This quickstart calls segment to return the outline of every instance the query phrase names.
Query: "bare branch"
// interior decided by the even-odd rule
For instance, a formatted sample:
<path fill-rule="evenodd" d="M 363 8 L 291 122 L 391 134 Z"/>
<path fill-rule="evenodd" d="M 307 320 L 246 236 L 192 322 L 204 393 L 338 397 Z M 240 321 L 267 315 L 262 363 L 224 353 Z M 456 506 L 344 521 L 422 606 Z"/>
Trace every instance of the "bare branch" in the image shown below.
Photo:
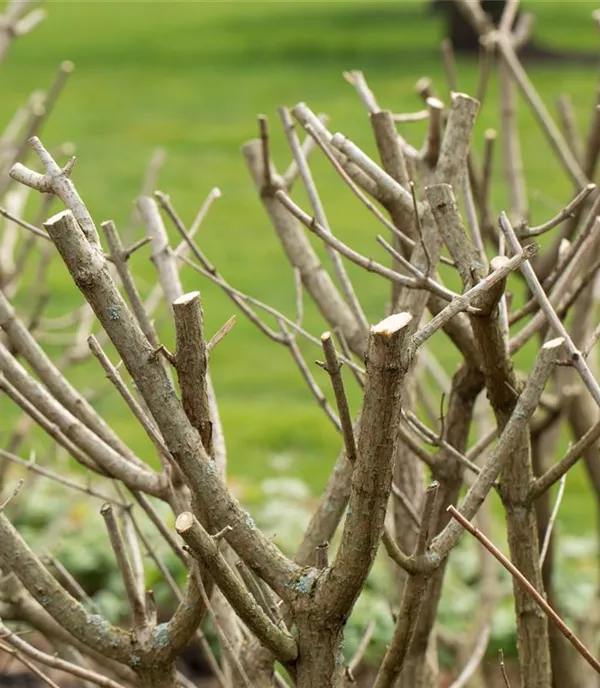
<path fill-rule="evenodd" d="M 600 437 L 600 421 L 596 423 L 570 448 L 562 459 L 548 470 L 545 474 L 535 479 L 531 486 L 530 493 L 530 499 L 534 500 L 538 498 L 554 484 L 562 478 L 579 459 L 590 446 L 597 442 Z"/>
<path fill-rule="evenodd" d="M 295 340 L 295 337 L 290 334 L 283 322 L 280 322 L 280 326 L 285 337 L 285 342 L 303 378 L 306 382 L 317 403 L 334 426 L 338 432 L 342 432 L 342 426 L 340 420 L 335 414 L 334 410 L 332 409 L 320 387 L 314 378 Z"/>
<path fill-rule="evenodd" d="M 371 328 L 367 358 L 367 376 L 356 458 L 352 480 L 353 486 L 341 541 L 335 558 L 317 594 L 318 602 L 332 615 L 342 614 L 350 609 L 361 588 L 376 553 L 383 526 L 387 501 L 391 490 L 393 461 L 395 453 L 395 439 L 390 436 L 389 428 L 399 426 L 404 379 L 409 367 L 411 357 L 406 348 L 406 336 L 412 316 L 406 312 L 390 316 Z"/>
<path fill-rule="evenodd" d="M 486 278 L 464 293 L 456 298 L 418 331 L 413 337 L 413 345 L 418 348 L 437 331 L 459 312 L 467 310 L 475 298 L 488 291 L 493 287 L 504 280 L 510 272 L 516 269 L 536 253 L 538 248 L 534 243 L 522 248 L 521 254 L 514 256 L 509 260 L 499 257 L 493 261 L 491 266 L 493 270 Z"/>
<path fill-rule="evenodd" d="M 439 157 L 442 138 L 442 114 L 444 109 L 444 105 L 442 101 L 433 97 L 429 97 L 426 101 L 429 115 L 428 122 L 428 131 L 423 150 L 421 154 L 423 159 L 428 166 L 432 168 L 436 166 Z"/>
<path fill-rule="evenodd" d="M 527 428 L 528 422 L 537 407 L 546 382 L 553 369 L 565 342 L 561 337 L 548 342 L 543 345 L 527 383 L 520 395 L 514 409 L 486 463 L 463 499 L 459 507 L 459 512 L 469 520 L 475 515 L 498 477 L 511 454 L 522 441 L 522 437 Z M 428 559 L 432 564 L 436 564 L 447 555 L 457 542 L 462 532 L 460 524 L 450 522 L 431 544 L 428 551 Z"/>
<path fill-rule="evenodd" d="M 380 191 L 374 179 L 346 156 L 333 148 L 333 153 L 336 158 L 343 168 L 358 186 L 375 198 L 382 201 Z M 296 120 L 305 128 L 309 125 L 313 130 L 318 138 L 326 144 L 330 144 L 333 137 L 319 118 L 309 109 L 305 103 L 299 103 L 292 109 L 292 113 Z"/>
<path fill-rule="evenodd" d="M 565 339 L 566 348 L 573 365 L 580 375 L 585 385 L 590 392 L 596 403 L 600 406 L 600 388 L 584 358 L 573 342 L 545 293 L 534 271 L 529 262 L 525 261 L 520 268 L 532 292 L 538 301 L 550 325 L 557 335 Z M 512 251 L 516 252 L 520 249 L 520 245 L 512 227 L 505 213 L 500 215 L 500 226 Z"/>
<path fill-rule="evenodd" d="M 596 188 L 596 184 L 589 184 L 579 192 L 572 201 L 567 204 L 559 213 L 544 224 L 534 227 L 523 226 L 523 228 L 518 230 L 518 236 L 522 239 L 541 235 L 560 224 L 567 219 L 574 217 L 574 212 L 588 197 Z"/>
<path fill-rule="evenodd" d="M 583 143 L 579 134 L 577 122 L 572 100 L 568 94 L 561 94 L 557 99 L 556 104 L 561 126 L 566 140 L 572 153 L 577 161 L 581 164 L 583 157 Z M 588 176 L 593 179 L 593 174 Z"/>
<path fill-rule="evenodd" d="M 547 137 L 550 145 L 565 168 L 575 187 L 582 188 L 588 184 L 587 174 L 581 169 L 550 116 L 538 93 L 527 76 L 512 47 L 510 41 L 505 37 L 499 34 L 497 43 L 506 64 Z"/>
<path fill-rule="evenodd" d="M 130 392 L 115 366 L 114 367 L 93 335 L 89 335 L 88 342 L 91 351 L 98 360 L 105 371 L 108 378 L 113 384 L 127 404 L 150 438 L 161 455 L 166 458 L 170 456 L 170 453 L 164 442 L 163 438 L 153 422 L 147 415 L 132 393 Z"/>
<path fill-rule="evenodd" d="M 298 651 L 295 640 L 285 631 L 276 626 L 243 586 L 241 582 L 230 568 L 220 552 L 216 543 L 190 512 L 184 512 L 177 517 L 176 530 L 186 541 L 195 557 L 207 566 L 212 576 L 239 616 L 253 631 L 281 662 L 287 662 L 295 659 Z"/>
<path fill-rule="evenodd" d="M 26 544 L 4 514 L 0 512 L 0 561 L 4 570 L 13 571 L 30 593 L 54 618 L 59 619 L 62 626 L 89 647 L 102 653 L 107 657 L 126 663 L 131 653 L 131 637 L 129 633 L 111 625 L 105 620 L 87 613 L 83 606 L 68 594 L 49 573 Z"/>
<path fill-rule="evenodd" d="M 105 504 L 101 509 L 101 514 L 105 521 L 110 540 L 124 585 L 132 616 L 135 631 L 139 642 L 144 645 L 149 640 L 149 623 L 147 618 L 144 598 L 140 595 L 131 564 L 127 556 L 124 540 L 121 534 L 111 504 Z"/>
<path fill-rule="evenodd" d="M 552 535 L 552 533 L 565 490 L 567 473 L 566 473 L 559 479 L 559 486 L 556 497 L 554 506 L 550 518 L 546 527 L 544 538 L 540 552 L 539 559 L 539 566 L 542 567 L 548 551 Z"/>
<path fill-rule="evenodd" d="M 333 234 L 329 233 L 317 222 L 307 214 L 288 197 L 283 190 L 278 190 L 275 195 L 278 201 L 325 243 L 332 247 L 353 262 L 368 271 L 379 275 L 408 288 L 417 289 L 429 289 L 442 298 L 449 300 L 456 296 L 447 290 L 436 282 L 428 278 L 413 279 L 401 274 L 358 253 L 338 239 Z"/>
<path fill-rule="evenodd" d="M 479 529 L 474 526 L 457 510 L 453 506 L 449 506 L 448 511 L 455 520 L 484 546 L 503 566 L 534 600 L 569 642 L 574 646 L 577 651 L 592 667 L 596 672 L 600 674 L 600 662 L 596 660 L 570 628 L 564 622 L 546 601 L 542 594 L 537 591 L 522 574 L 493 544 Z"/>
<path fill-rule="evenodd" d="M 230 524 L 234 529 L 228 540 L 245 562 L 271 585 L 282 597 L 286 591 L 285 584 L 294 566 L 257 529 L 247 527 L 248 516 L 226 488 L 201 444 L 197 432 L 189 422 L 166 373 L 123 300 L 113 282 L 102 254 L 89 243 L 77 226 L 72 215 L 67 210 L 50 219 L 45 225 L 74 279 L 109 335 L 150 410 L 170 450 L 206 513 L 209 521 L 220 528 Z"/>
<path fill-rule="evenodd" d="M 170 248 L 168 237 L 157 203 L 151 196 L 141 196 L 137 202 L 137 206 L 148 233 L 152 238 L 152 260 L 160 276 L 161 284 L 164 291 L 168 307 L 171 312 L 172 304 L 183 292 L 176 263 Z"/>
<path fill-rule="evenodd" d="M 333 327 L 341 327 L 353 351 L 363 355 L 366 339 L 366 331 L 344 299 L 323 267 L 319 258 L 296 219 L 277 200 L 276 195 L 283 192 L 280 178 L 268 188 L 263 186 L 262 163 L 258 148 L 261 142 L 251 141 L 244 144 L 243 151 L 245 161 L 259 193 L 260 198 L 291 265 L 299 270 L 305 287 L 327 322 Z"/>
<path fill-rule="evenodd" d="M 16 163 L 10 171 L 10 175 L 13 179 L 42 193 L 52 193 L 59 197 L 66 207 L 72 212 L 75 219 L 86 237 L 91 244 L 99 247 L 99 236 L 90 214 L 70 179 L 69 172 L 60 168 L 38 138 L 34 136 L 28 142 L 38 156 L 45 170 L 43 175 L 27 168 L 20 163 Z"/>
<path fill-rule="evenodd" d="M 325 332 L 321 337 L 322 344 L 325 355 L 326 363 L 325 369 L 331 378 L 332 385 L 336 400 L 347 459 L 352 463 L 356 462 L 357 450 L 353 427 L 341 372 L 342 365 L 338 357 L 330 332 Z"/>
<path fill-rule="evenodd" d="M 192 425 L 198 430 L 206 452 L 211 456 L 213 455 L 212 442 L 212 426 L 206 380 L 208 360 L 206 343 L 204 337 L 203 316 L 200 293 L 196 291 L 182 295 L 172 303 L 177 339 L 177 351 L 175 357 L 177 374 L 181 391 L 183 408 Z"/>
<path fill-rule="evenodd" d="M 67 410 L 76 417 L 99 437 L 133 464 L 143 466 L 141 462 L 94 409 L 90 403 L 72 386 L 39 345 L 29 330 L 17 316 L 12 306 L 1 290 L 0 293 L 0 327 L 7 333 L 11 343 L 17 352 L 21 354 L 55 398 Z"/>
<path fill-rule="evenodd" d="M 71 479 L 35 463 L 33 459 L 28 461 L 23 459 L 15 454 L 0 448 L 0 456 L 5 459 L 30 471 L 50 479 L 70 489 L 75 490 L 106 502 L 112 503 L 124 509 L 125 505 L 102 493 L 94 489 L 89 485 L 82 485 Z"/>
<path fill-rule="evenodd" d="M 129 462 L 72 415 L 39 383 L 31 377 L 0 342 L 0 369 L 8 381 L 22 393 L 27 400 L 34 406 L 50 421 L 56 425 L 66 437 L 96 461 L 107 474 L 120 480 L 134 489 L 141 489 L 149 494 L 159 496 L 163 494 L 165 487 L 163 477 L 147 468 Z"/>
<path fill-rule="evenodd" d="M 326 231 L 330 231 L 327 218 L 315 184 L 295 131 L 293 123 L 288 108 L 279 108 L 280 117 L 291 149 L 310 202 L 316 220 Z M 333 266 L 334 272 L 339 283 L 345 300 L 362 328 L 366 331 L 368 327 L 366 318 L 341 260 L 339 253 L 327 245 L 327 251 Z"/>
<path fill-rule="evenodd" d="M 436 181 L 448 183 L 454 188 L 458 188 L 465 168 L 473 128 L 479 108 L 479 102 L 465 94 L 459 93 L 452 93 L 451 104 L 442 140 L 439 157 L 436 167 Z"/>
<path fill-rule="evenodd" d="M 374 96 L 367 84 L 363 72 L 356 70 L 343 72 L 343 75 L 347 82 L 354 86 L 360 98 L 370 115 L 379 111 L 380 109 Z"/>
<path fill-rule="evenodd" d="M 157 347 L 159 343 L 157 335 L 142 301 L 127 264 L 128 259 L 135 249 L 143 244 L 139 243 L 126 251 L 123 246 L 120 236 L 113 221 L 105 221 L 101 226 L 104 232 L 109 246 L 111 262 L 114 264 L 134 314 L 143 332 L 152 346 Z M 145 237 L 143 241 L 152 239 L 152 237 Z"/>

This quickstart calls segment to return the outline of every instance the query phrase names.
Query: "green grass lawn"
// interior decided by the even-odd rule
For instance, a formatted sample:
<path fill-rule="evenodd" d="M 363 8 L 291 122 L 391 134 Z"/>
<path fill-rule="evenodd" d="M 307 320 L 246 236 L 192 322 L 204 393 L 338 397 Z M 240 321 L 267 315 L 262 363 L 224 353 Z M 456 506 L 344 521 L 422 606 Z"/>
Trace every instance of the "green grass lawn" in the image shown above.
<path fill-rule="evenodd" d="M 382 105 L 398 112 L 421 108 L 413 87 L 419 76 L 430 75 L 443 98 L 448 97 L 438 50 L 441 32 L 437 18 L 429 16 L 423 2 L 47 2 L 48 20 L 33 34 L 16 43 L 0 73 L 0 113 L 5 121 L 33 89 L 47 86 L 61 60 L 73 60 L 76 70 L 41 138 L 50 149 L 68 140 L 76 143 L 78 159 L 73 178 L 98 224 L 112 217 L 123 228 L 127 223 L 148 161 L 157 145 L 166 148 L 167 160 L 158 186 L 170 195 L 181 216 L 189 223 L 211 187 L 218 186 L 223 193 L 200 232 L 200 245 L 224 275 L 238 288 L 294 314 L 294 283 L 241 158 L 240 145 L 257 134 L 256 114 L 267 113 L 272 121 L 274 155 L 282 169 L 290 160 L 275 108 L 304 100 L 316 111 L 329 113 L 334 131 L 343 131 L 374 154 L 368 120 L 353 90 L 341 77 L 342 70 L 362 68 Z M 318 494 L 340 447 L 340 439 L 316 407 L 287 352 L 268 340 L 239 315 L 235 329 L 215 350 L 211 365 L 227 436 L 231 474 L 238 480 L 253 482 L 274 472 L 273 459 L 285 455 L 290 460 L 286 472 L 304 477 Z M 523 154 L 535 219 L 544 219 L 572 195 L 570 185 L 523 103 L 521 109 Z M 316 153 L 313 163 L 333 231 L 359 249 L 384 258 L 374 239 L 380 228 Z M 579 2 L 524 2 L 537 15 L 536 36 L 552 46 L 597 51 L 599 37 L 590 17 L 594 4 Z M 531 65 L 529 74 L 551 109 L 559 93 L 570 92 L 582 127 L 587 126 L 597 81 L 597 70 L 587 65 Z M 207 333 L 212 334 L 236 309 L 212 284 L 184 269 L 185 287 L 203 291 Z M 149 446 L 114 392 L 97 403 L 102 412 L 137 451 L 146 452 Z M 379 278 L 351 269 L 370 320 L 382 317 L 389 288 Z M 56 260 L 51 273 L 53 297 L 47 315 L 67 314 L 81 299 Z M 579 497 L 566 500 L 562 515 L 568 528 L 576 531 L 583 518 L 589 524 L 590 502 Z M 485 128 L 498 125 L 497 88 L 493 80 L 475 135 L 479 149 Z M 155 279 L 147 247 L 135 256 L 132 263 L 146 293 Z M 81 388 L 95 385 L 102 377 L 93 363 L 70 371 Z M 474 62 L 460 60 L 460 89 L 473 93 L 478 79 Z M 440 335 L 438 349 L 450 374 L 457 361 Z M 325 326 L 307 305 L 306 326 L 318 336 Z M 163 309 L 160 318 L 165 345 L 170 346 L 174 338 Z M 404 132 L 419 146 L 423 129 L 410 124 Z M 6 399 L 0 399 L 2 422 L 15 416 Z M 567 493 L 582 490 L 582 476 L 571 479 Z M 309 361 L 320 356 L 319 350 L 303 347 Z M 501 184 L 495 191 L 499 209 L 505 200 Z M 28 293 L 23 290 L 17 302 L 27 311 Z M 531 350 L 517 362 L 528 371 Z M 325 375 L 315 367 L 315 377 L 327 387 Z M 354 390 L 352 397 L 355 410 L 359 399 Z"/>

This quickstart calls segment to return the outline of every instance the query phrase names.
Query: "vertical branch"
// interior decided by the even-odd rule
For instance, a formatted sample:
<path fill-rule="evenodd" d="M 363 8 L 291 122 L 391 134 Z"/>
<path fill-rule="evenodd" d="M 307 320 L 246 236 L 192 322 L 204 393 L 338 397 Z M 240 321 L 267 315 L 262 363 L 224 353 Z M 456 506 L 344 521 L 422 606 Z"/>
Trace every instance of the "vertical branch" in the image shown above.
<path fill-rule="evenodd" d="M 184 293 L 181 285 L 176 262 L 170 248 L 167 233 L 156 202 L 151 196 L 141 196 L 137 202 L 137 206 L 149 236 L 152 237 L 152 260 L 159 274 L 169 310 L 171 311 L 173 302 Z"/>
<path fill-rule="evenodd" d="M 532 505 L 526 506 L 529 484 L 533 477 L 529 436 L 523 433 L 517 446 L 508 459 L 502 475 L 502 497 L 506 512 L 509 546 L 514 561 L 538 590 L 544 590 L 538 558 L 539 549 L 536 514 Z M 470 318 L 478 348 L 489 399 L 495 414 L 499 432 L 503 430 L 515 409 L 519 385 L 510 359 L 497 305 L 505 289 L 501 283 L 498 290 L 491 290 L 475 303 L 482 311 Z M 550 657 L 547 620 L 530 599 L 515 588 L 519 657 L 524 688 L 550 684 Z M 477 250 L 469 241 L 459 215 L 452 191 L 446 184 L 427 188 L 428 198 L 441 234 L 459 270 L 465 289 L 483 278 L 483 266 L 479 264 Z"/>
<path fill-rule="evenodd" d="M 148 340 L 154 347 L 158 347 L 159 342 L 156 333 L 141 299 L 127 263 L 128 255 L 125 250 L 114 221 L 105 221 L 101 226 L 105 234 L 109 248 L 111 260 L 115 267 L 135 316 L 141 328 Z"/>
<path fill-rule="evenodd" d="M 600 87 L 597 92 L 595 105 L 593 111 L 589 129 L 586 139 L 585 150 L 585 154 L 583 160 L 583 170 L 585 175 L 590 179 L 594 179 L 600 150 Z"/>
<path fill-rule="evenodd" d="M 576 160 L 581 163 L 583 160 L 583 153 L 584 147 L 578 130 L 578 126 L 572 100 L 568 94 L 561 94 L 556 101 L 557 109 L 564 135 Z M 593 174 L 587 173 L 584 166 L 584 171 L 589 178 L 593 180 Z"/>
<path fill-rule="evenodd" d="M 181 296 L 172 303 L 177 340 L 175 363 L 181 391 L 183 408 L 192 425 L 199 431 L 202 442 L 207 453 L 212 456 L 212 427 L 206 381 L 207 369 L 207 351 L 204 336 L 203 317 L 200 293 L 196 291 Z"/>
<path fill-rule="evenodd" d="M 285 132 L 311 205 L 315 218 L 320 225 L 324 227 L 326 231 L 330 232 L 327 217 L 307 162 L 297 135 L 288 109 L 281 107 L 279 111 L 283 126 Z M 343 294 L 346 302 L 352 311 L 357 321 L 365 332 L 368 328 L 368 324 L 362 308 L 342 262 L 341 256 L 332 248 L 326 245 L 326 250 L 332 263 L 334 272 Z"/>
<path fill-rule="evenodd" d="M 555 152 L 576 188 L 580 188 L 588 184 L 588 178 L 575 159 L 549 114 L 544 104 L 519 61 L 509 40 L 505 37 L 499 36 L 498 45 L 504 61 L 527 101 L 546 136 L 550 145 Z"/>
<path fill-rule="evenodd" d="M 326 359 L 326 371 L 330 375 L 338 409 L 346 454 L 347 459 L 352 463 L 356 462 L 357 451 L 352 422 L 349 409 L 342 376 L 340 371 L 342 365 L 337 355 L 333 341 L 329 332 L 325 332 L 321 338 L 322 344 Z"/>
<path fill-rule="evenodd" d="M 281 185 L 275 183 L 275 178 L 271 187 L 267 189 L 263 186 L 263 173 L 260 141 L 250 141 L 243 146 L 243 154 L 264 206 L 291 265 L 299 270 L 305 287 L 326 320 L 334 328 L 339 327 L 343 332 L 352 350 L 360 355 L 365 354 L 366 334 L 345 302 L 328 274 L 324 269 L 316 253 L 294 217 L 279 202 L 275 196 Z"/>
<path fill-rule="evenodd" d="M 514 222 L 526 222 L 528 218 L 528 209 L 527 196 L 520 145 L 516 105 L 516 94 L 511 75 L 504 58 L 500 58 L 498 67 L 499 75 L 501 114 L 501 125 L 502 159 L 505 179 L 509 190 L 510 206 L 510 213 Z"/>
<path fill-rule="evenodd" d="M 392 113 L 386 110 L 380 110 L 370 115 L 371 122 L 383 169 L 397 182 L 402 186 L 407 188 L 410 178 L 407 164 L 400 144 L 396 127 Z M 409 236 L 415 236 L 415 218 L 411 208 L 405 203 L 391 200 L 385 205 L 396 228 Z M 399 284 L 393 283 L 391 289 L 391 303 L 392 309 L 397 304 L 401 289 Z M 394 234 L 394 248 L 399 252 L 403 252 L 403 247 L 399 237 Z M 393 258 L 392 265 L 393 269 L 400 272 L 401 266 L 397 259 Z"/>
<path fill-rule="evenodd" d="M 348 613 L 361 589 L 377 550 L 383 527 L 388 498 L 391 490 L 393 461 L 397 442 L 388 429 L 399 425 L 404 383 L 411 358 L 406 348 L 406 338 L 412 316 L 406 312 L 390 316 L 372 328 L 367 356 L 367 377 L 359 437 L 350 500 L 339 549 L 318 594 L 318 604 L 324 608 L 331 619 Z"/>
<path fill-rule="evenodd" d="M 125 544 L 118 525 L 112 506 L 107 503 L 101 509 L 101 514 L 105 521 L 110 540 L 124 585 L 132 616 L 133 623 L 138 641 L 142 643 L 147 642 L 149 635 L 149 626 L 144 598 L 140 593 L 132 567 L 127 554 Z"/>

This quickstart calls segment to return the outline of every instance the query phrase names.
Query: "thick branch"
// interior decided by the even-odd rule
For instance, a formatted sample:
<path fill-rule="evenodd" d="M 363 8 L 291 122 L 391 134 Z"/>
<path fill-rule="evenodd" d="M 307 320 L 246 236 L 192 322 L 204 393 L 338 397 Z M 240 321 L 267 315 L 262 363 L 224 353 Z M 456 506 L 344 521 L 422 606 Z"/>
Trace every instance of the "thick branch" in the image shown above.
<path fill-rule="evenodd" d="M 520 395 L 514 410 L 486 463 L 461 502 L 459 510 L 467 519 L 473 518 L 497 479 L 511 454 L 521 444 L 523 433 L 527 431 L 529 421 L 536 409 L 548 378 L 553 370 L 564 343 L 562 337 L 548 342 L 542 347 L 530 376 L 523 391 Z M 427 557 L 430 565 L 436 565 L 447 555 L 457 542 L 462 532 L 461 526 L 453 521 L 434 539 L 429 548 Z"/>
<path fill-rule="evenodd" d="M 212 457 L 212 427 L 206 382 L 207 364 L 207 350 L 204 335 L 203 316 L 200 293 L 196 291 L 182 295 L 172 303 L 177 339 L 175 362 L 181 393 L 183 407 L 190 422 L 198 430 L 204 447 L 207 453 Z"/>
<path fill-rule="evenodd" d="M 330 615 L 348 614 L 363 585 L 374 559 L 382 532 L 392 481 L 392 471 L 397 439 L 390 429 L 399 426 L 404 382 L 412 358 L 406 352 L 407 327 L 412 318 L 408 313 L 399 313 L 391 316 L 372 327 L 367 354 L 367 376 L 356 459 L 354 466 L 350 499 L 340 545 L 336 557 L 319 590 L 317 599 Z"/>
<path fill-rule="evenodd" d="M 156 496 L 163 496 L 166 485 L 164 477 L 147 468 L 130 463 L 73 416 L 39 383 L 29 375 L 0 342 L 0 370 L 14 387 L 51 422 L 57 425 L 65 436 L 85 452 L 110 476 L 120 479 L 129 487 Z"/>
<path fill-rule="evenodd" d="M 4 514 L 0 511 L 0 561 L 4 570 L 13 571 L 34 598 L 70 633 L 94 650 L 102 652 L 105 656 L 125 663 L 129 660 L 132 650 L 132 637 L 130 633 L 112 626 L 102 617 L 88 614 L 82 605 L 67 593 L 49 573 L 30 549 Z"/>
<path fill-rule="evenodd" d="M 257 530 L 249 516 L 228 491 L 203 448 L 197 432 L 189 422 L 164 369 L 116 288 L 102 253 L 88 243 L 69 212 L 63 212 L 50 219 L 45 225 L 74 280 L 90 304 L 119 353 L 162 433 L 168 448 L 182 470 L 209 523 L 217 529 L 230 525 L 234 528 L 228 541 L 249 566 L 268 582 L 279 595 L 285 596 L 285 583 L 295 568 L 267 538 Z"/>
<path fill-rule="evenodd" d="M 7 334 L 17 353 L 21 354 L 50 392 L 69 412 L 75 416 L 91 430 L 125 458 L 139 466 L 144 465 L 114 432 L 79 392 L 71 385 L 63 374 L 56 367 L 36 341 L 30 331 L 18 317 L 5 295 L 0 290 L 0 326 Z"/>
<path fill-rule="evenodd" d="M 265 645 L 282 663 L 294 660 L 297 655 L 297 647 L 293 638 L 285 631 L 277 627 L 244 587 L 241 581 L 231 569 L 220 552 L 215 538 L 210 536 L 190 512 L 184 512 L 178 516 L 175 527 L 177 531 L 185 540 L 196 558 L 207 567 L 212 577 L 242 620 L 246 623 Z"/>

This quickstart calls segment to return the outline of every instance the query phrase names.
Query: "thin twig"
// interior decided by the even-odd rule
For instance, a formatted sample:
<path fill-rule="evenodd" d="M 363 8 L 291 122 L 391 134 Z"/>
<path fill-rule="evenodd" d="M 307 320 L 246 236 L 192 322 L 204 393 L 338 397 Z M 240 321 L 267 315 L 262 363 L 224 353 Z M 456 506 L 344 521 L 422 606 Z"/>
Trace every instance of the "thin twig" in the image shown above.
<path fill-rule="evenodd" d="M 504 661 L 504 654 L 501 648 L 499 651 L 499 662 L 504 682 L 506 688 L 512 688 L 508 678 Z"/>
<path fill-rule="evenodd" d="M 332 234 L 327 232 L 323 227 L 306 213 L 286 195 L 283 190 L 278 190 L 275 194 L 276 198 L 298 219 L 311 231 L 319 237 L 324 243 L 329 245 L 353 262 L 368 271 L 409 288 L 416 289 L 428 289 L 442 298 L 449 300 L 457 296 L 434 281 L 426 278 L 422 280 L 413 279 L 400 274 L 381 264 L 355 251 L 338 239 Z"/>
<path fill-rule="evenodd" d="M 262 149 L 264 177 L 264 183 L 266 187 L 270 187 L 272 183 L 271 170 L 271 165 L 270 146 L 269 135 L 268 120 L 265 115 L 259 115 L 258 118 L 260 137 Z"/>
<path fill-rule="evenodd" d="M 600 664 L 572 631 L 546 601 L 543 595 L 538 592 L 525 577 L 489 539 L 454 507 L 450 505 L 447 510 L 450 515 L 459 522 L 461 526 L 481 543 L 502 565 L 534 600 L 558 629 L 595 671 L 600 674 Z"/>
<path fill-rule="evenodd" d="M 567 204 L 559 213 L 544 224 L 534 227 L 523 226 L 523 228 L 517 230 L 520 239 L 538 236 L 555 227 L 564 221 L 575 216 L 575 211 L 588 197 L 596 188 L 596 184 L 590 183 L 579 192 L 572 201 Z"/>
<path fill-rule="evenodd" d="M 464 688 L 469 682 L 477 669 L 483 660 L 491 637 L 491 623 L 486 623 L 483 627 L 475 645 L 474 649 L 468 661 L 459 675 L 448 688 Z"/>
<path fill-rule="evenodd" d="M 310 204 L 316 219 L 326 231 L 330 231 L 326 214 L 315 183 L 306 159 L 303 153 L 289 110 L 282 107 L 279 111 L 285 133 L 294 157 L 297 161 L 298 169 L 308 196 Z M 360 326 L 366 332 L 368 328 L 368 322 L 338 252 L 328 246 L 327 250 L 332 264 L 334 273 L 340 285 L 345 300 Z"/>
<path fill-rule="evenodd" d="M 321 409 L 339 432 L 343 432 L 341 422 L 334 412 L 307 365 L 297 344 L 294 336 L 292 336 L 284 323 L 280 321 L 280 326 L 284 335 L 286 344 L 303 377 Z"/>
<path fill-rule="evenodd" d="M 535 479 L 532 484 L 530 490 L 530 499 L 534 500 L 538 498 L 554 484 L 562 478 L 587 450 L 591 446 L 600 438 L 600 421 L 598 421 L 573 445 L 570 447 L 564 457 L 550 468 L 541 476 Z"/>
<path fill-rule="evenodd" d="M 127 404 L 135 417 L 146 432 L 158 451 L 160 456 L 166 459 L 169 458 L 172 463 L 174 462 L 161 434 L 154 422 L 145 412 L 134 396 L 129 390 L 116 367 L 112 364 L 93 334 L 88 337 L 88 344 L 91 351 L 101 365 L 105 372 L 107 377 L 115 387 L 121 396 Z"/>
<path fill-rule="evenodd" d="M 353 426 L 341 372 L 341 363 L 338 357 L 330 332 L 325 332 L 321 337 L 322 344 L 325 355 L 326 363 L 325 369 L 330 376 L 336 400 L 347 457 L 350 462 L 354 463 L 356 459 L 356 440 L 354 434 Z"/>
<path fill-rule="evenodd" d="M 198 272 L 212 281 L 219 286 L 232 297 L 237 297 L 240 301 L 244 301 L 272 315 L 279 322 L 280 320 L 297 333 L 315 345 L 320 346 L 320 340 L 312 335 L 301 327 L 293 320 L 287 318 L 284 314 L 267 304 L 236 289 L 230 285 L 217 274 L 214 274 L 185 257 L 181 260 Z M 275 332 L 265 324 L 256 315 L 253 319 L 248 316 L 251 321 L 271 339 L 279 343 L 284 343 L 284 338 L 282 334 Z M 364 372 L 363 368 L 358 365 L 348 356 L 340 357 L 340 359 L 359 375 Z M 247 315 L 246 309 L 244 312 Z"/>
<path fill-rule="evenodd" d="M 351 682 L 355 682 L 354 674 L 360 663 L 370 643 L 376 627 L 375 620 L 370 620 L 364 632 L 358 647 L 354 655 L 346 668 L 346 676 Z"/>
<path fill-rule="evenodd" d="M 311 125 L 306 125 L 306 130 L 309 135 L 313 137 L 315 141 L 334 168 L 343 180 L 349 187 L 354 194 L 377 219 L 404 245 L 411 250 L 415 248 L 415 242 L 404 233 L 397 228 L 372 202 L 344 169 L 332 152 L 323 142 Z"/>
<path fill-rule="evenodd" d="M 575 345 L 544 291 L 535 272 L 529 262 L 525 260 L 520 267 L 531 291 L 538 301 L 542 310 L 556 335 L 564 338 L 569 356 L 573 365 L 577 370 L 582 380 L 596 402 L 600 407 L 600 387 L 584 358 Z M 505 235 L 508 244 L 514 253 L 522 249 L 506 214 L 502 213 L 500 217 L 500 226 Z"/>
<path fill-rule="evenodd" d="M 130 608 L 136 633 L 140 642 L 147 640 L 148 628 L 148 622 L 146 614 L 145 601 L 139 592 L 131 564 L 127 556 L 124 540 L 121 534 L 111 504 L 105 504 L 100 511 L 105 521 L 110 540 L 124 585 Z"/>
<path fill-rule="evenodd" d="M 16 486 L 13 490 L 4 501 L 0 503 L 0 513 L 3 512 L 8 505 L 13 499 L 17 497 L 22 488 L 24 484 L 24 480 L 20 479 Z"/>
<path fill-rule="evenodd" d="M 565 473 L 560 480 L 555 502 L 550 518 L 547 524 L 544 539 L 539 558 L 539 566 L 541 570 L 544 563 L 550 544 L 552 533 L 554 527 L 565 490 L 567 474 Z"/>
<path fill-rule="evenodd" d="M 0 640 L 10 644 L 17 652 L 22 653 L 47 666 L 54 668 L 95 684 L 104 688 L 124 688 L 122 684 L 91 670 L 66 661 L 56 656 L 50 655 L 39 650 L 22 639 L 18 634 L 14 633 L 0 621 Z"/>
<path fill-rule="evenodd" d="M 13 656 L 19 661 L 34 675 L 44 683 L 52 688 L 61 688 L 53 680 L 38 668 L 38 667 L 25 657 L 17 650 L 9 646 L 2 642 L 0 642 L 0 648 L 5 652 Z M 0 636 L 0 641 L 4 637 Z"/>
<path fill-rule="evenodd" d="M 18 217 L 11 213 L 6 209 L 0 206 L 0 215 L 10 220 L 21 227 L 27 230 L 36 236 L 37 236 L 51 242 L 51 240 L 47 233 L 34 225 Z"/>
<path fill-rule="evenodd" d="M 0 449 L 0 456 L 5 459 L 30 471 L 38 474 L 65 486 L 66 487 L 83 493 L 89 496 L 100 499 L 104 502 L 109 502 L 121 508 L 127 506 L 110 497 L 92 488 L 88 485 L 82 485 L 76 482 L 71 479 L 42 466 L 39 465 L 32 460 L 28 461 L 6 450 Z"/>

